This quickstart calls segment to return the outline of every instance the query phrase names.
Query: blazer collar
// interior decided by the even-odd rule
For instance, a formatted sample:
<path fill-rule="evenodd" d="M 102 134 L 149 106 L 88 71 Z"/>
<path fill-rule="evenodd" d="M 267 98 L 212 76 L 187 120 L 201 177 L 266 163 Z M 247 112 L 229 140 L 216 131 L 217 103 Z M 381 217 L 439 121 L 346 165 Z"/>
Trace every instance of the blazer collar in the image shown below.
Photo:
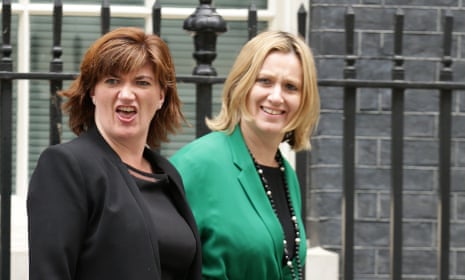
<path fill-rule="evenodd" d="M 110 146 L 103 137 L 100 132 L 95 125 L 88 129 L 88 133 L 89 137 L 93 139 L 101 149 L 105 151 L 105 153 L 111 156 L 111 158 L 117 162 L 122 162 L 119 156 Z M 170 172 L 172 168 L 168 161 L 157 152 L 147 147 L 144 150 L 144 156 L 148 159 L 151 164 L 155 163 L 157 165 L 166 172 L 168 168 Z M 180 182 L 176 177 L 175 183 L 179 186 Z"/>

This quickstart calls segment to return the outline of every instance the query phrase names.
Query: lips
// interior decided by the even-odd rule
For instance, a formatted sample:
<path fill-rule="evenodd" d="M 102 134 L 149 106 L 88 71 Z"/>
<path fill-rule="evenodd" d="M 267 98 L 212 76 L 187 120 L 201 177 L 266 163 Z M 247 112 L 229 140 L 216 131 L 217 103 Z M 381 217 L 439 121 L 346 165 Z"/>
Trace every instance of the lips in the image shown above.
<path fill-rule="evenodd" d="M 274 109 L 266 107 L 261 106 L 263 107 L 261 107 L 262 111 L 263 111 L 268 114 L 273 115 L 279 115 L 284 114 L 285 111 L 281 110 Z"/>
<path fill-rule="evenodd" d="M 120 119 L 124 121 L 130 121 L 136 115 L 137 111 L 135 107 L 131 106 L 119 106 L 116 108 L 116 112 Z"/>

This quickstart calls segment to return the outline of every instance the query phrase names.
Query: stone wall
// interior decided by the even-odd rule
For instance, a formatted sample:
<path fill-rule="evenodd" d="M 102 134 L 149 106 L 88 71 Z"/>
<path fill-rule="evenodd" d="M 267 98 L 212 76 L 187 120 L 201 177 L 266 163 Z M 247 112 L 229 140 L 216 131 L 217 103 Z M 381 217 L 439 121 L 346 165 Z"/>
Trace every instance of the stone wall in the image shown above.
<path fill-rule="evenodd" d="M 347 7 L 351 5 L 355 13 L 355 46 L 357 77 L 361 79 L 390 80 L 392 67 L 394 15 L 400 8 L 404 14 L 403 53 L 404 57 L 405 79 L 413 81 L 437 81 L 441 67 L 443 18 L 447 8 L 453 13 L 454 27 L 452 52 L 454 81 L 465 81 L 465 2 L 461 0 L 310 0 L 310 44 L 316 57 L 319 79 L 335 79 L 343 77 L 345 45 L 344 17 Z M 355 279 L 390 279 L 389 242 L 391 172 L 390 174 L 391 89 L 360 89 L 357 94 L 356 139 L 355 152 L 356 173 L 355 216 Z M 438 127 L 439 95 L 436 90 L 406 90 L 405 99 L 403 201 L 403 279 L 437 279 L 437 216 L 439 179 L 438 166 Z M 315 137 L 312 143 L 310 188 L 307 193 L 307 223 L 311 246 L 319 246 L 335 252 L 341 252 L 341 213 L 343 180 L 342 175 L 343 91 L 339 88 L 320 87 L 322 106 L 321 120 Z M 465 96 L 463 92 L 455 92 L 453 96 L 452 122 L 451 226 L 450 279 L 465 279 Z"/>

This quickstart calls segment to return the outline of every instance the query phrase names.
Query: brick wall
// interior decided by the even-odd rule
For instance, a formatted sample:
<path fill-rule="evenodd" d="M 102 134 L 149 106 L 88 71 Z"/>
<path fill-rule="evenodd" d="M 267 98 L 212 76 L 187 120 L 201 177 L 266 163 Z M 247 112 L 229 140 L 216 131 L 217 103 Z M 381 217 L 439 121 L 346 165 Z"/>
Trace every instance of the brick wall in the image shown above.
<path fill-rule="evenodd" d="M 316 56 L 319 79 L 329 79 L 342 78 L 345 63 L 344 16 L 349 3 L 355 12 L 355 51 L 358 58 L 356 65 L 358 78 L 382 80 L 391 78 L 393 46 L 394 15 L 400 7 L 405 15 L 403 45 L 405 79 L 415 81 L 437 81 L 441 67 L 443 18 L 446 9 L 450 9 L 454 17 L 454 27 L 452 52 L 454 81 L 465 81 L 465 0 L 310 0 L 310 44 Z M 355 155 L 356 169 L 355 222 L 355 279 L 389 279 L 389 257 L 390 179 L 391 90 L 385 89 L 361 89 L 357 95 L 356 140 Z M 437 222 L 438 178 L 438 127 L 439 95 L 436 91 L 420 90 L 409 90 L 405 93 L 403 227 L 403 274 L 405 279 L 436 279 Z M 310 171 L 311 182 L 307 197 L 308 229 L 311 246 L 320 246 L 336 252 L 341 251 L 342 154 L 342 117 L 343 95 L 341 88 L 320 87 L 322 111 L 319 127 L 313 142 Z M 465 93 L 455 91 L 453 99 L 451 195 L 451 232 L 450 279 L 465 279 Z"/>

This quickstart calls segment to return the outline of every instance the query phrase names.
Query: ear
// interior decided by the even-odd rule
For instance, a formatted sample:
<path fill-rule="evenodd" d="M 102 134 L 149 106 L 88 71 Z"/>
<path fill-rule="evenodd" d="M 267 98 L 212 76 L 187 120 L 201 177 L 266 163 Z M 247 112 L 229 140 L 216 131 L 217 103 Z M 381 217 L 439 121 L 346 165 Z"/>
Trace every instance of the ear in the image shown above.
<path fill-rule="evenodd" d="M 160 98 L 159 102 L 160 101 L 158 109 L 162 109 L 160 108 L 162 107 L 165 100 L 165 91 L 167 90 L 163 89 L 160 92 Z"/>
<path fill-rule="evenodd" d="M 95 105 L 95 95 L 93 90 L 92 89 L 89 93 L 89 95 L 93 104 Z"/>

